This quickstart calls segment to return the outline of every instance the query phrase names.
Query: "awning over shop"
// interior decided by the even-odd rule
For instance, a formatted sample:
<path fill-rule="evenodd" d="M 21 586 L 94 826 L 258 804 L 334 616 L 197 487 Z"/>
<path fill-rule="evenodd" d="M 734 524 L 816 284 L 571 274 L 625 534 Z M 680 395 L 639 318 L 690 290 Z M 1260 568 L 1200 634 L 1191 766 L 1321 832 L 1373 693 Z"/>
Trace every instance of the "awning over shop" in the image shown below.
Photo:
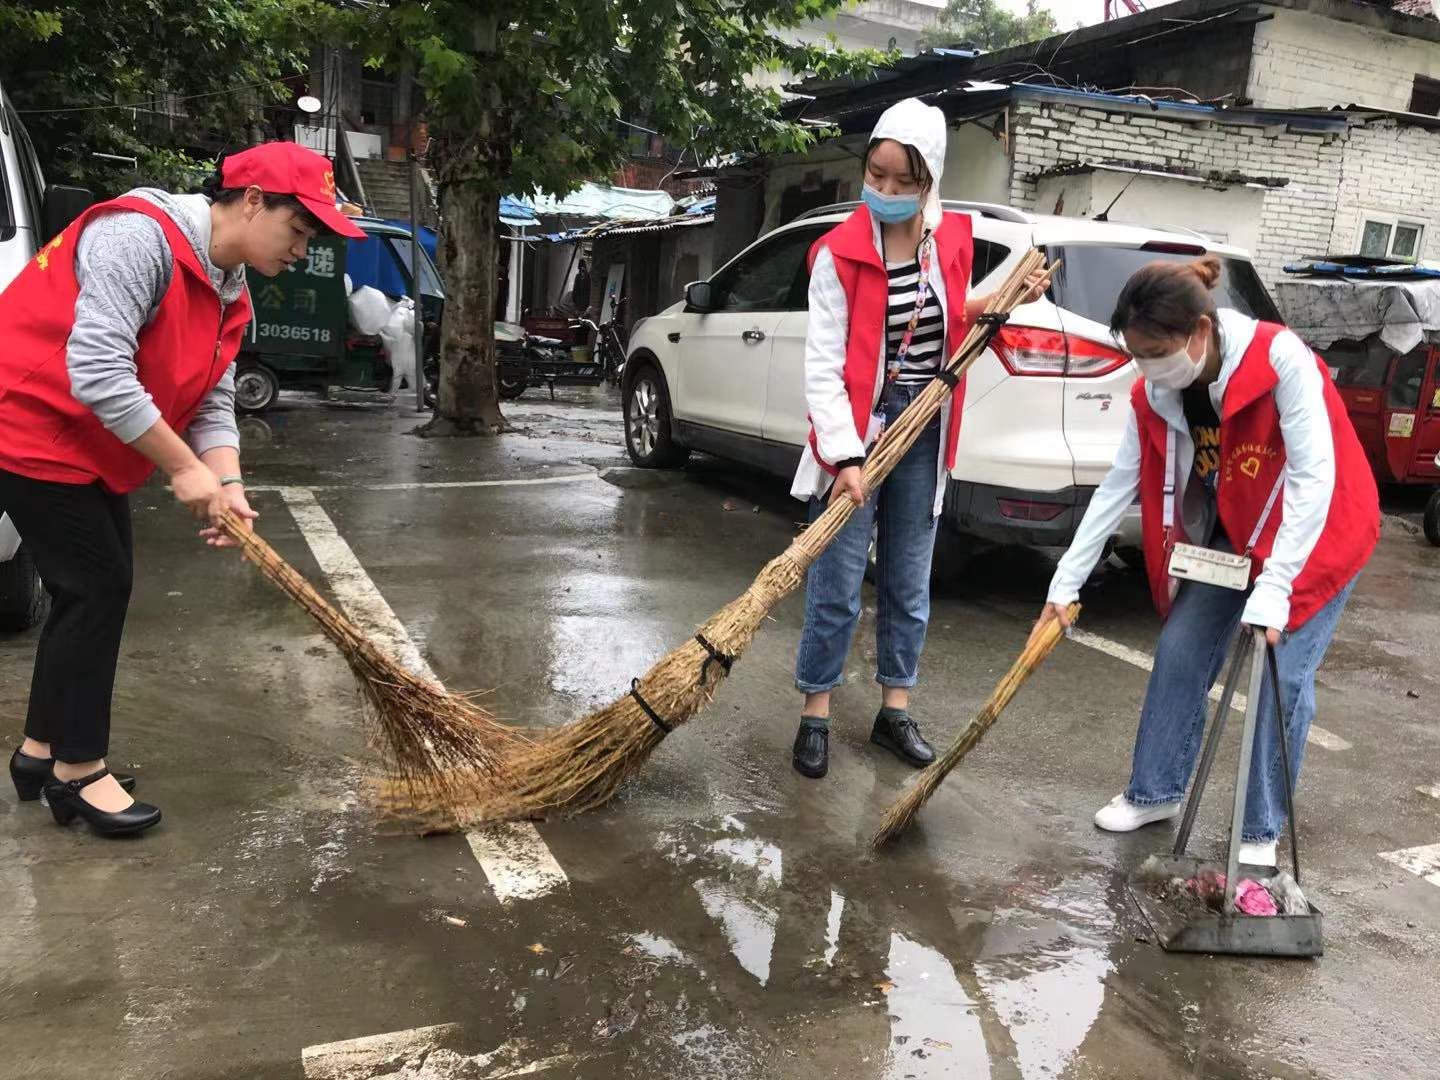
<path fill-rule="evenodd" d="M 669 194 L 663 191 L 624 188 L 587 182 L 577 190 L 559 199 L 545 194 L 510 197 L 533 214 L 585 218 L 593 221 L 610 220 L 648 220 L 669 217 L 675 210 L 675 201 Z"/>
<path fill-rule="evenodd" d="M 503 195 L 500 200 L 499 215 L 501 221 L 506 224 L 519 227 L 525 227 L 537 225 L 539 221 L 533 210 L 513 197 Z"/>

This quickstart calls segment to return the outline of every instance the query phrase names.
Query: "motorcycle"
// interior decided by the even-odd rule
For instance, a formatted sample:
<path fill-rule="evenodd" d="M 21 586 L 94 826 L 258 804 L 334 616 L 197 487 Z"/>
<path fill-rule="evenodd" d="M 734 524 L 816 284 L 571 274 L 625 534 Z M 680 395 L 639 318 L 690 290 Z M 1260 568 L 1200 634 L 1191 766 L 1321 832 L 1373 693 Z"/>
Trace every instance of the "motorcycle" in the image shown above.
<path fill-rule="evenodd" d="M 533 386 L 548 385 L 553 400 L 555 386 L 582 385 L 597 386 L 605 377 L 601 364 L 593 362 L 577 362 L 563 342 L 556 339 L 530 334 L 519 324 L 497 321 L 495 325 L 497 388 L 501 400 L 516 400 Z M 439 371 L 438 348 L 427 351 L 423 369 L 426 381 L 425 400 L 432 409 L 437 401 Z"/>

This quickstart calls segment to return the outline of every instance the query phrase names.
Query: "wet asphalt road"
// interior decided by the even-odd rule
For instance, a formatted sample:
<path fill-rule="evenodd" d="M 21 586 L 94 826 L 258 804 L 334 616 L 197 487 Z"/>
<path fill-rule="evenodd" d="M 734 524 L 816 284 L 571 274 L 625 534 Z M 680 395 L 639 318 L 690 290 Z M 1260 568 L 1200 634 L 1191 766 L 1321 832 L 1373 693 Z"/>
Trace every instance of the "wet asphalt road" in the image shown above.
<path fill-rule="evenodd" d="M 565 879 L 537 895 L 502 900 L 464 835 L 414 839 L 373 815 L 362 784 L 369 768 L 351 673 L 309 619 L 236 557 L 204 550 L 160 486 L 135 496 L 137 577 L 119 680 L 111 763 L 135 769 L 166 822 L 135 842 L 106 842 L 54 825 L 43 807 L 0 799 L 0 1032 L 0 1077 L 455 1079 L 498 1076 L 732 1078 L 1431 1077 L 1438 1070 L 1440 879 L 1421 876 L 1440 835 L 1440 556 L 1415 533 L 1419 502 L 1401 497 L 1320 676 L 1318 723 L 1332 742 L 1309 747 L 1299 799 L 1308 892 L 1325 914 L 1327 955 L 1315 962 L 1173 956 L 1158 949 L 1124 889 L 1125 874 L 1174 836 L 1168 824 L 1118 838 L 1093 830 L 1091 813 L 1123 786 L 1145 672 L 1120 656 L 1150 650 L 1157 627 L 1137 574 L 1105 572 L 1087 593 L 1084 627 L 1111 649 L 1064 643 L 898 845 L 872 855 L 867 837 L 911 772 L 865 742 L 874 709 L 872 607 L 835 703 L 831 775 L 819 783 L 798 777 L 787 760 L 799 704 L 790 679 L 802 602 L 781 605 L 707 711 L 669 739 L 615 805 L 580 819 L 540 824 L 537 838 Z M 257 492 L 263 535 L 323 590 L 356 590 L 321 571 L 339 543 L 448 687 L 485 690 L 493 712 L 524 725 L 560 724 L 606 702 L 744 585 L 789 540 L 802 513 L 782 482 L 701 457 L 677 473 L 629 470 L 612 395 L 574 390 L 508 407 L 523 432 L 492 441 L 419 441 L 411 413 L 292 400 L 245 426 L 245 462 Z M 1019 651 L 1049 576 L 1054 553 L 997 548 L 942 567 L 915 711 L 936 743 L 960 730 Z M 0 705 L 18 737 L 34 633 L 0 639 Z M 1236 723 L 1195 843 L 1219 851 Z M 324 513 L 294 512 L 300 488 Z"/>

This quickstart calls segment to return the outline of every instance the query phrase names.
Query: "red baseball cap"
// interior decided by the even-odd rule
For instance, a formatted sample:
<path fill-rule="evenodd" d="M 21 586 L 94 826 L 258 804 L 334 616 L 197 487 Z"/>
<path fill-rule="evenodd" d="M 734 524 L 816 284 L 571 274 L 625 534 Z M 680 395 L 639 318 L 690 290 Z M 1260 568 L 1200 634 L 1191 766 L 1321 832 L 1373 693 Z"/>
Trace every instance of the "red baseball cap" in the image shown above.
<path fill-rule="evenodd" d="M 224 188 L 244 188 L 255 186 L 269 194 L 294 196 L 329 229 L 344 237 L 363 238 L 367 235 L 336 207 L 336 185 L 332 163 L 321 154 L 292 142 L 274 140 L 225 157 L 221 167 L 221 183 Z"/>

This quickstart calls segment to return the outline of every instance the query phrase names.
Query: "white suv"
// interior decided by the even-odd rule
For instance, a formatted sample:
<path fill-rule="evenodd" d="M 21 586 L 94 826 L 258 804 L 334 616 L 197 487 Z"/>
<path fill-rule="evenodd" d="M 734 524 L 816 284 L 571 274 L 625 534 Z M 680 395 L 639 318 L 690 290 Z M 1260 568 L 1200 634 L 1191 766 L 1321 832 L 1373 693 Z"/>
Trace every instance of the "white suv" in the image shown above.
<path fill-rule="evenodd" d="M 1244 251 L 1215 243 L 1192 231 L 1032 214 L 1001 205 L 945 201 L 945 209 L 971 215 L 975 240 L 971 291 L 982 294 L 1000 283 L 1028 247 L 1037 247 L 1062 263 L 1047 297 L 1019 308 L 969 374 L 957 460 L 944 501 L 944 519 L 955 531 L 990 540 L 1062 547 L 1070 542 L 1093 492 L 1113 460 L 1124 426 L 1126 397 L 1136 372 L 1107 329 L 1111 310 L 1124 282 L 1141 264 L 1158 259 L 1186 261 L 1209 252 L 1220 256 L 1224 269 L 1215 300 L 1257 318 L 1278 320 L 1278 313 Z M 789 478 L 808 434 L 803 372 L 808 274 L 806 255 L 812 244 L 856 207 L 851 202 L 814 210 L 756 241 L 712 276 L 687 288 L 686 299 L 637 324 L 631 337 L 622 386 L 627 450 L 637 466 L 679 465 L 693 448 L 754 465 Z M 1120 544 L 1138 544 L 1138 507 L 1117 539 Z"/>

